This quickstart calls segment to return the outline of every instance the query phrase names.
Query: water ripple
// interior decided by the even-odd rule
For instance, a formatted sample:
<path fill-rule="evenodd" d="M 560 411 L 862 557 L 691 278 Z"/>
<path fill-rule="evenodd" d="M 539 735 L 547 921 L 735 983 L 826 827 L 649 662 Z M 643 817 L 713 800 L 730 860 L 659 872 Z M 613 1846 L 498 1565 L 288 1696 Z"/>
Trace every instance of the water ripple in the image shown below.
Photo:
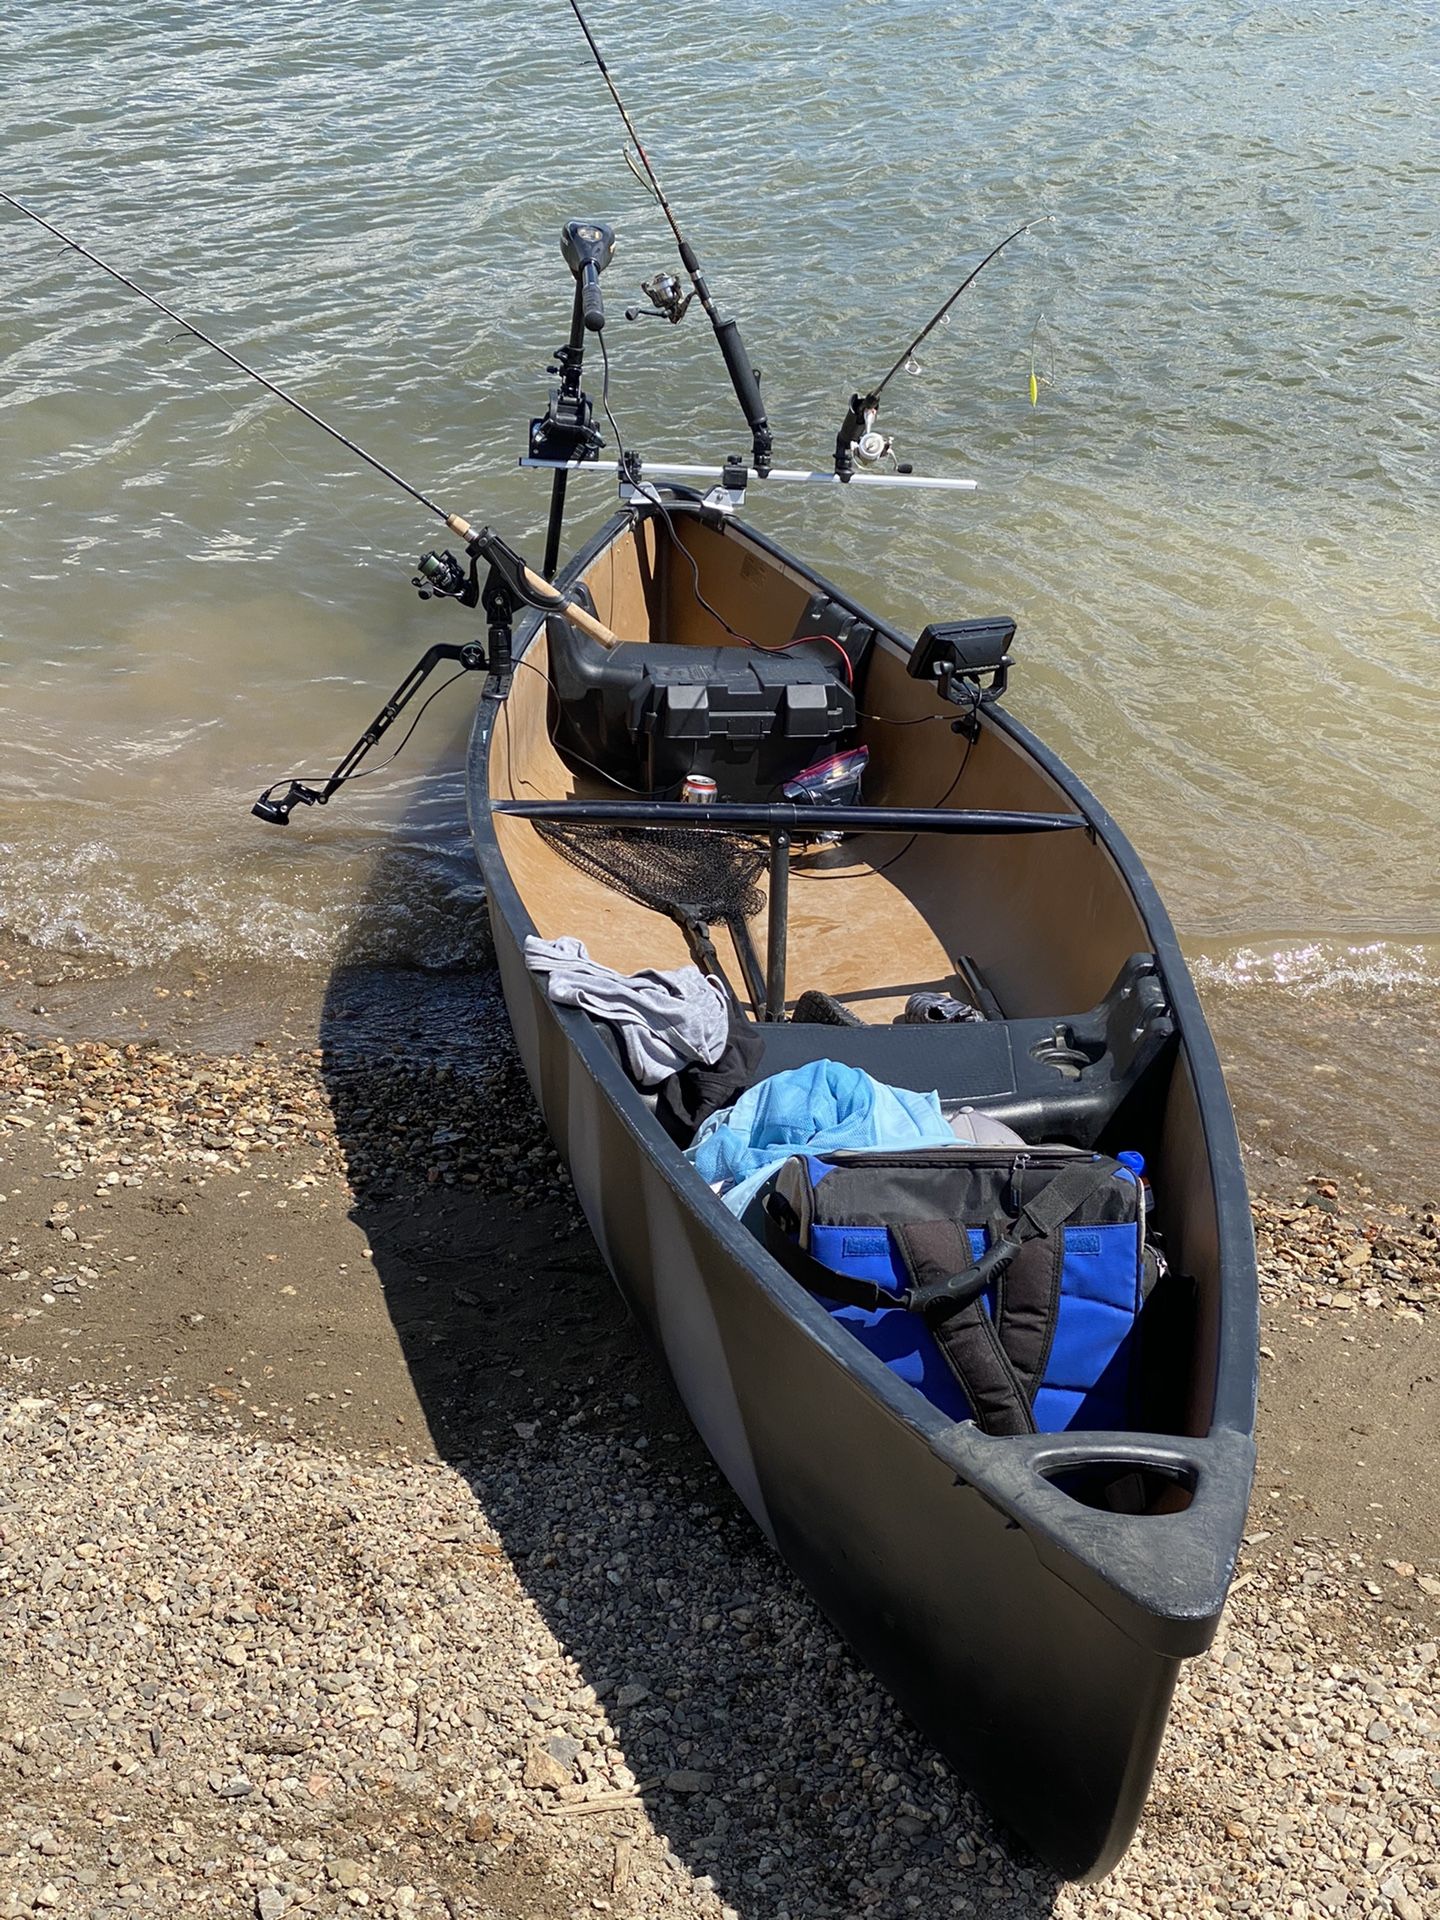
<path fill-rule="evenodd" d="M 1027 215 L 1057 215 L 1000 259 L 889 394 L 889 426 L 919 466 L 973 472 L 985 490 L 963 503 L 762 497 L 756 519 L 903 625 L 1003 605 L 1023 620 L 1014 703 L 1130 824 L 1187 931 L 1235 945 L 1281 926 L 1348 943 L 1432 938 L 1440 921 L 1436 509 L 1435 175 L 1424 73 L 1433 23 L 1399 0 L 1346 8 L 1006 1 L 981 11 L 919 0 L 836 0 L 824 17 L 771 0 L 602 8 L 594 23 L 723 304 L 743 314 L 786 457 L 823 463 L 848 391 L 879 374 L 969 264 Z M 424 770 L 375 781 L 262 855 L 243 803 L 265 777 L 344 747 L 444 619 L 410 597 L 407 573 L 430 528 L 398 495 L 170 325 L 8 212 L 2 226 L 10 300 L 0 341 L 0 648 L 10 729 L 0 926 L 119 953 L 319 948 L 372 926 L 379 945 L 446 943 L 425 903 L 454 883 L 462 697 L 425 736 L 435 795 L 379 903 L 364 890 L 376 846 L 420 804 Z M 13 112 L 4 181 L 432 492 L 534 544 L 545 501 L 512 461 L 568 313 L 555 237 L 565 216 L 594 209 L 619 223 L 612 312 L 673 252 L 661 217 L 620 163 L 621 133 L 563 4 L 462 6 L 463 54 L 398 0 L 111 4 L 102 36 L 82 9 L 33 0 L 0 58 Z M 705 328 L 613 328 L 616 414 L 646 452 L 727 453 L 741 437 Z M 1042 406 L 1026 405 L 1030 334 L 1042 311 Z"/>

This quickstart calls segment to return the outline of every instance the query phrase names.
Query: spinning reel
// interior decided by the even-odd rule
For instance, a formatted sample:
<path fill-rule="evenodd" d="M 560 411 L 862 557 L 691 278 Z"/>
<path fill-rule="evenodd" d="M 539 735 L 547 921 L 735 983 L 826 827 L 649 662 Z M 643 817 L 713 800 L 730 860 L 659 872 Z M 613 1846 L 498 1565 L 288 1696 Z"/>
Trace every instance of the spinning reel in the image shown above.
<path fill-rule="evenodd" d="M 865 395 L 853 394 L 837 436 L 834 461 L 836 475 L 847 482 L 858 468 L 873 469 L 889 458 L 898 474 L 906 475 L 913 471 L 911 463 L 894 461 L 893 439 L 875 426 L 879 404 L 878 391 Z"/>
<path fill-rule="evenodd" d="M 673 325 L 682 319 L 694 296 L 693 290 L 682 295 L 681 283 L 676 277 L 662 270 L 640 283 L 641 291 L 652 304 L 647 308 L 627 307 L 625 313 L 628 322 L 641 317 L 655 317 L 667 320 Z"/>
<path fill-rule="evenodd" d="M 465 605 L 473 606 L 478 602 L 477 571 L 476 562 L 472 560 L 468 578 L 459 560 L 450 551 L 431 551 L 422 554 L 417 563 L 418 570 L 411 583 L 418 591 L 420 599 L 441 598 L 457 598 Z"/>

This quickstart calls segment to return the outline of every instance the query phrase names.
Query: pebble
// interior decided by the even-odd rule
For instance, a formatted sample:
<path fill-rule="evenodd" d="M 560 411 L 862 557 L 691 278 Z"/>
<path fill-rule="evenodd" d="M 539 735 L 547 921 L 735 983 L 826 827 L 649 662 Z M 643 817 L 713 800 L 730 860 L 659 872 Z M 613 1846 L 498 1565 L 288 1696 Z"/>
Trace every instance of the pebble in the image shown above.
<path fill-rule="evenodd" d="M 1440 1312 L 1440 1213 L 1431 1205 L 1408 1208 L 1342 1200 L 1335 1182 L 1314 1176 L 1300 1200 L 1288 1203 L 1261 1196 L 1252 1203 L 1262 1292 L 1296 1300 L 1302 1306 L 1340 1312 L 1381 1312 L 1410 1321 Z"/>
<path fill-rule="evenodd" d="M 267 1049 L 239 1058 L 185 1056 L 161 1045 L 0 1037 L 0 1136 L 31 1130 L 43 1110 L 54 1133 L 62 1178 L 77 1178 L 93 1168 L 106 1186 L 140 1187 L 180 1164 L 219 1173 L 246 1172 L 283 1150 L 305 1148 L 313 1159 L 298 1183 L 308 1187 L 327 1177 L 346 1177 L 360 1195 L 410 1178 L 431 1187 L 489 1186 L 524 1208 L 544 1198 L 572 1198 L 569 1179 L 535 1109 L 497 1001 L 484 1012 L 497 1043 L 466 1055 L 466 1065 L 417 1059 L 378 1077 L 367 1053 L 347 1054 L 337 1039 L 325 1061 L 315 1052 L 289 1056 Z M 444 1104 L 445 1127 L 419 1125 L 416 1117 Z M 62 1240 L 78 1237 L 57 1207 L 51 1219 Z M 185 1203 L 166 1196 L 171 1209 L 184 1213 Z"/>
<path fill-rule="evenodd" d="M 1379 1892 L 1400 1920 L 1435 1910 L 1440 1733 L 1436 1641 L 1364 1643 L 1376 1615 L 1355 1619 L 1360 1569 L 1338 1545 L 1307 1541 L 1252 1568 L 1211 1653 L 1185 1665 L 1152 1799 L 1133 1849 L 1100 1888 L 1059 1887 L 1005 1839 L 855 1662 L 728 1498 L 695 1443 L 672 1437 L 623 1467 L 581 1427 L 555 1420 L 547 1449 L 458 1468 L 187 1429 L 177 1412 L 6 1393 L 0 1395 L 6 1578 L 0 1581 L 0 1672 L 24 1677 L 0 1696 L 0 1887 L 24 1889 L 26 1911 L 103 1912 L 74 1876 L 81 1870 L 155 1920 L 232 1910 L 188 1896 L 213 1871 L 249 1876 L 248 1910 L 263 1919 L 356 1910 L 481 1920 L 483 1875 L 513 1849 L 554 1891 L 557 1915 L 623 1897 L 646 1920 L 743 1914 L 909 1920 L 932 1913 L 1074 1920 L 1214 1914 L 1368 1913 Z M 474 1543 L 519 1535 L 546 1548 L 473 1580 Z M 243 1667 L 220 1659 L 237 1618 L 251 1637 Z M 80 1560 L 84 1541 L 125 1541 L 125 1553 Z M 66 1848 L 48 1880 L 33 1872 L 48 1842 Z M 61 1570 L 40 1607 L 33 1603 L 44 1568 Z M 325 1853 L 315 1837 L 329 1829 L 349 1845 Z M 418 1700 L 428 1732 L 415 1749 Z"/>

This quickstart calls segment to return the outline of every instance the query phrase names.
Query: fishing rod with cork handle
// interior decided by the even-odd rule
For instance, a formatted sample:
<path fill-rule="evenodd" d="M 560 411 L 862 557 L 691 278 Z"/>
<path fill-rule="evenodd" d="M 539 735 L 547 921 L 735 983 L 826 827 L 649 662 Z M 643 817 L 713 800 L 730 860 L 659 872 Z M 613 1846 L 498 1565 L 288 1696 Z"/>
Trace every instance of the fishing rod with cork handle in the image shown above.
<path fill-rule="evenodd" d="M 751 431 L 754 470 L 762 479 L 770 470 L 773 457 L 773 439 L 760 389 L 760 376 L 748 357 L 736 320 L 722 318 L 702 274 L 696 253 L 681 229 L 631 117 L 577 0 L 568 1 L 645 171 L 642 182 L 651 191 L 673 233 L 682 262 L 714 332 L 738 402 Z M 677 295 L 665 310 L 668 318 L 678 320 L 683 310 Z M 654 299 L 651 282 L 642 289 Z M 665 279 L 657 274 L 655 283 Z"/>
<path fill-rule="evenodd" d="M 283 388 L 25 203 L 0 189 L 1 200 L 120 283 L 304 417 L 438 518 L 463 542 L 470 565 L 468 576 L 452 553 L 422 554 L 414 583 L 424 597 L 454 598 L 465 606 L 483 605 L 489 624 L 489 654 L 476 643 L 432 646 L 328 778 L 318 784 L 293 779 L 277 798 L 282 781 L 267 789 L 251 811 L 271 824 L 285 825 L 296 804 L 324 804 L 343 783 L 356 776 L 356 764 L 388 729 L 435 666 L 445 659 L 456 661 L 462 670 L 489 669 L 488 691 L 503 696 L 510 674 L 510 621 L 519 604 L 563 615 L 606 649 L 618 645 L 618 636 L 584 607 L 536 573 L 495 532 L 446 509 Z M 485 586 L 478 582 L 478 563 L 484 559 L 490 570 Z"/>

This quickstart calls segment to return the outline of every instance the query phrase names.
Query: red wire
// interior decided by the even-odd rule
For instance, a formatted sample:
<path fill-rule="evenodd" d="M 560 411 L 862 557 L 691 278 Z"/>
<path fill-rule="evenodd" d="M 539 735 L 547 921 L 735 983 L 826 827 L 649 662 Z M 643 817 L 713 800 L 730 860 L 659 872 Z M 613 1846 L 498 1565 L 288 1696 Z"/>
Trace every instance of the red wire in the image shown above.
<path fill-rule="evenodd" d="M 744 636 L 747 644 L 756 650 L 768 653 L 786 651 L 797 646 L 821 642 L 832 646 L 839 655 L 843 666 L 848 685 L 853 689 L 854 683 L 853 664 L 841 643 L 830 635 L 816 634 L 800 636 L 788 642 L 766 645 Z"/>

